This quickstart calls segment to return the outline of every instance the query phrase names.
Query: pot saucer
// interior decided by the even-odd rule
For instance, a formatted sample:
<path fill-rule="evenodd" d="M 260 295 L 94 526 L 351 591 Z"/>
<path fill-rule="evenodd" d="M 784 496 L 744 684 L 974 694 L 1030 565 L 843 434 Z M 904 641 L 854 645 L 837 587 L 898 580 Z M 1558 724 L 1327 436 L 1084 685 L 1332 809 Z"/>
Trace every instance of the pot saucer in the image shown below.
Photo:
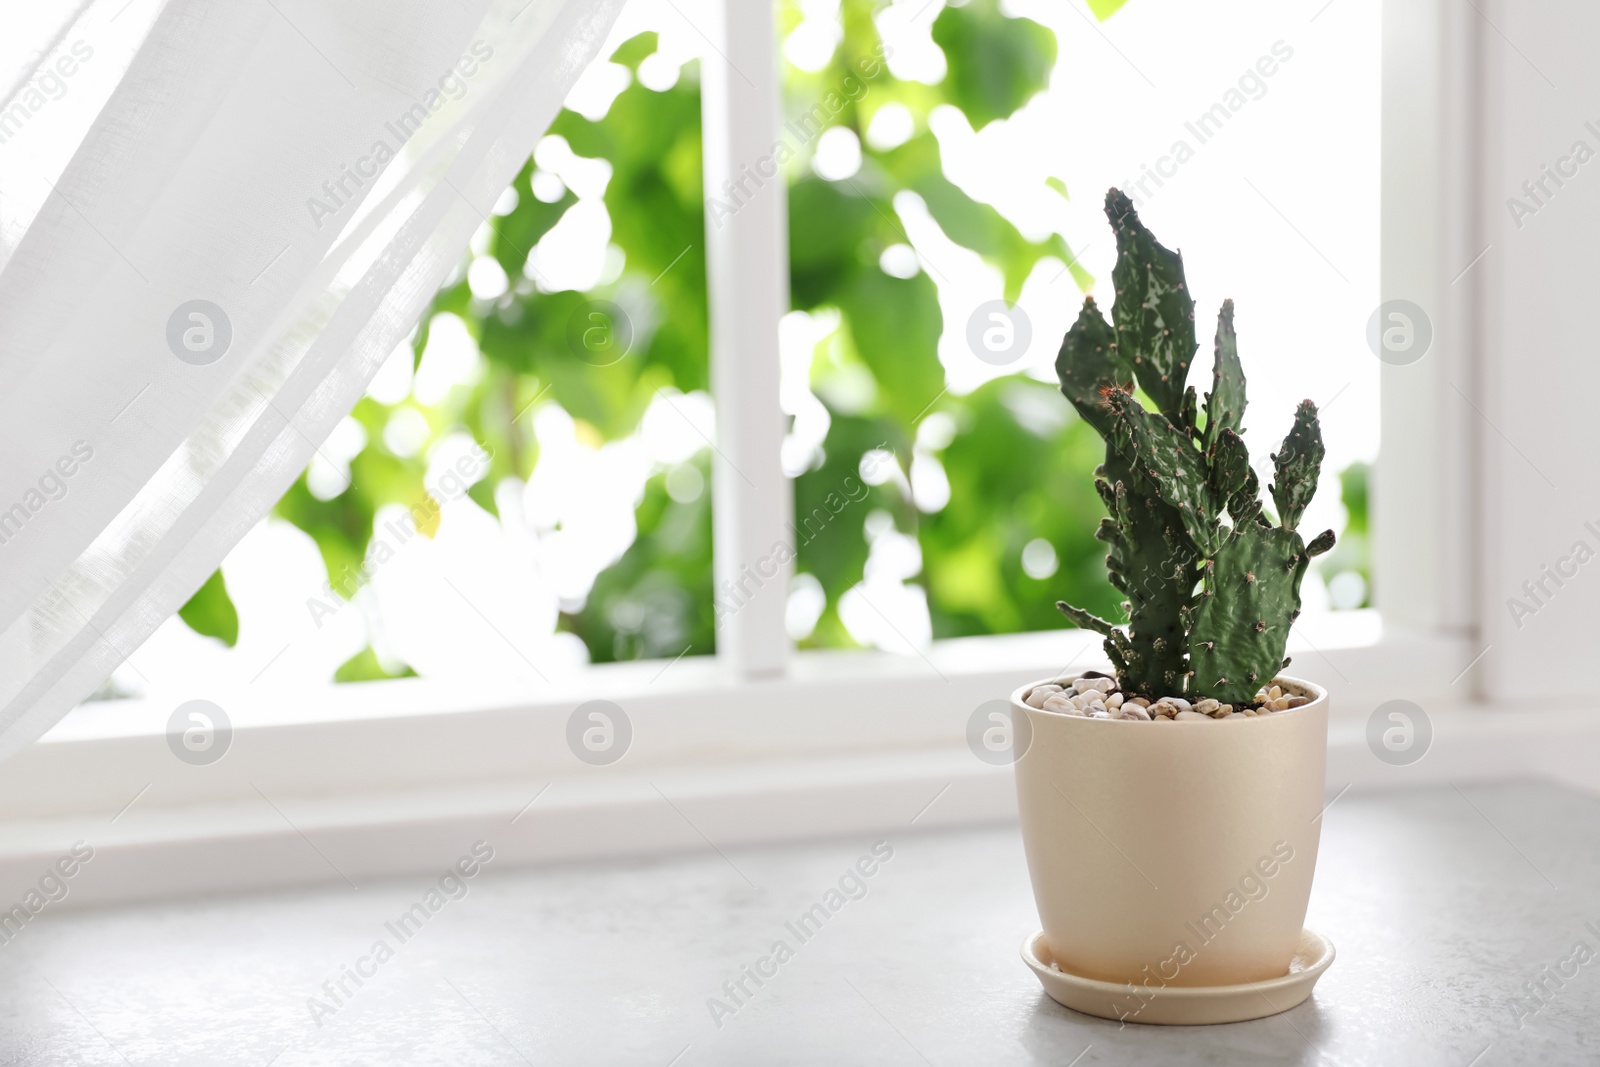
<path fill-rule="evenodd" d="M 1142 1000 L 1127 985 L 1080 977 L 1055 968 L 1042 930 L 1023 940 L 1021 957 L 1039 979 L 1047 994 L 1062 1006 L 1094 1016 L 1151 1024 L 1182 1025 L 1229 1023 L 1267 1017 L 1298 1005 L 1309 997 L 1318 978 L 1332 963 L 1336 953 L 1331 941 L 1305 928 L 1286 975 L 1262 982 L 1220 986 L 1187 987 L 1167 986 L 1152 991 L 1154 995 Z"/>

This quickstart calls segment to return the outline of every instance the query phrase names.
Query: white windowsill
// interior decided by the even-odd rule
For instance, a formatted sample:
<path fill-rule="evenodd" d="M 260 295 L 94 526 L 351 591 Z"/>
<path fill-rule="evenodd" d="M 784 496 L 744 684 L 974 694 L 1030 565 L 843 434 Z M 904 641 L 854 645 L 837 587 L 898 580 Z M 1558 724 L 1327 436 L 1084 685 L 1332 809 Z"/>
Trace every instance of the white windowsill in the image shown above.
<path fill-rule="evenodd" d="M 795 655 L 787 678 L 755 681 L 734 680 L 711 658 L 598 666 L 540 693 L 412 680 L 344 686 L 316 692 L 224 698 L 236 732 L 226 757 L 208 768 L 183 764 L 169 752 L 164 732 L 173 701 L 127 701 L 83 706 L 10 764 L 0 787 L 0 896 L 29 882 L 74 839 L 88 840 L 106 860 L 73 894 L 76 903 L 361 878 L 434 867 L 497 826 L 509 860 L 525 862 L 661 851 L 904 826 L 914 816 L 922 827 L 1014 818 L 1010 771 L 982 764 L 965 748 L 965 726 L 973 709 L 1026 681 L 1096 664 L 1099 638 L 1078 631 L 941 641 L 924 658 L 877 653 L 812 652 Z M 1582 712 L 1523 711 L 1512 717 L 1469 705 L 1464 670 L 1477 651 L 1462 640 L 1384 635 L 1374 612 L 1306 619 L 1291 646 L 1294 673 L 1328 685 L 1334 702 L 1329 781 L 1371 784 L 1548 774 L 1591 786 L 1600 719 Z M 1435 743 L 1427 758 L 1407 769 L 1382 765 L 1365 748 L 1365 718 L 1377 704 L 1399 696 L 1420 703 L 1434 720 Z M 598 698 L 617 702 L 632 720 L 634 739 L 626 756 L 610 768 L 585 766 L 566 748 L 566 720 L 579 702 Z"/>

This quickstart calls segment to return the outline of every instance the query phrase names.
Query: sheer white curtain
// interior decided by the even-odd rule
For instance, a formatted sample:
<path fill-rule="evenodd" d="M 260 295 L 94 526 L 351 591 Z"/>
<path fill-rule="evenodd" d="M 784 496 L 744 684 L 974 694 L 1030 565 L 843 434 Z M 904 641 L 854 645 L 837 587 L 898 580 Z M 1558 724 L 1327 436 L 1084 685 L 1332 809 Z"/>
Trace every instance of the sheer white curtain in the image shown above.
<path fill-rule="evenodd" d="M 604 39 L 622 0 L 94 0 L 7 18 L 0 50 L 0 550 L 0 759 L 33 741 L 90 692 L 204 581 L 230 548 L 282 494 L 409 330 Z"/>

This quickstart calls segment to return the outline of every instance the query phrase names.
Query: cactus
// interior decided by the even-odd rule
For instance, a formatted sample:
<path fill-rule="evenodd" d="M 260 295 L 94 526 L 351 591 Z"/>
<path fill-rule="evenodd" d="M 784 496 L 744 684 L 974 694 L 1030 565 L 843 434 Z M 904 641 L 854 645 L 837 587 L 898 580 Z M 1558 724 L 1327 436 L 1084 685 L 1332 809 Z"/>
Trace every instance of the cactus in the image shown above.
<path fill-rule="evenodd" d="M 1193 306 L 1179 254 L 1162 246 L 1144 226 L 1128 198 L 1113 188 L 1105 207 L 1117 238 L 1118 258 L 1112 276 L 1117 295 L 1109 325 L 1090 296 L 1062 344 L 1056 366 L 1062 393 L 1106 442 L 1106 462 L 1096 471 L 1096 486 L 1108 512 L 1096 536 L 1107 543 L 1109 580 L 1127 597 L 1125 627 L 1061 602 L 1058 606 L 1075 625 L 1099 632 L 1125 691 L 1151 697 L 1181 695 L 1244 704 L 1282 668 L 1289 630 L 1299 614 L 1301 583 L 1310 559 L 1332 548 L 1335 536 L 1328 530 L 1307 544 L 1296 529 L 1315 491 L 1324 452 L 1315 407 L 1309 400 L 1299 405 L 1292 430 L 1276 455 L 1270 492 L 1280 521 L 1275 525 L 1265 515 L 1241 430 L 1247 396 L 1230 301 L 1224 302 L 1218 318 L 1212 386 L 1201 408 L 1186 378 L 1196 349 Z M 1135 383 L 1156 406 L 1150 411 L 1134 393 Z"/>
<path fill-rule="evenodd" d="M 1184 533 L 1178 510 L 1152 494 L 1129 491 L 1135 479 L 1122 452 L 1108 446 L 1106 462 L 1096 473 L 1096 487 L 1109 513 L 1095 536 L 1108 544 L 1107 566 L 1112 585 L 1127 597 L 1128 626 L 1126 632 L 1082 610 L 1062 603 L 1057 606 L 1080 627 L 1095 630 L 1106 637 L 1105 649 L 1120 677 L 1146 679 L 1149 685 L 1175 691 L 1183 686 L 1187 649 L 1178 614 L 1188 606 L 1196 577 L 1197 554 Z M 1114 330 L 1104 321 L 1091 296 L 1064 341 L 1057 363 L 1062 390 L 1087 422 L 1110 442 L 1116 419 L 1105 401 L 1131 386 L 1132 368 L 1120 361 Z"/>

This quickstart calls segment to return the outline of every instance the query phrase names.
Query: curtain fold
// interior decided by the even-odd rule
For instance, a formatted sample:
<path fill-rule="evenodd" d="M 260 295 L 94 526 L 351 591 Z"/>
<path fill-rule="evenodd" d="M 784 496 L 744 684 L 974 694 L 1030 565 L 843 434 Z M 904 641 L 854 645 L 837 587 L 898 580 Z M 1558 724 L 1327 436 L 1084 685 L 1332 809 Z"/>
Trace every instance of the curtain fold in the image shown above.
<path fill-rule="evenodd" d="M 604 40 L 622 0 L 338 0 L 114 0 L 39 21 L 36 51 L 22 58 L 0 107 L 0 436 L 8 462 L 0 466 L 0 759 L 33 741 L 90 692 L 192 593 L 288 487 L 417 319 Z"/>

